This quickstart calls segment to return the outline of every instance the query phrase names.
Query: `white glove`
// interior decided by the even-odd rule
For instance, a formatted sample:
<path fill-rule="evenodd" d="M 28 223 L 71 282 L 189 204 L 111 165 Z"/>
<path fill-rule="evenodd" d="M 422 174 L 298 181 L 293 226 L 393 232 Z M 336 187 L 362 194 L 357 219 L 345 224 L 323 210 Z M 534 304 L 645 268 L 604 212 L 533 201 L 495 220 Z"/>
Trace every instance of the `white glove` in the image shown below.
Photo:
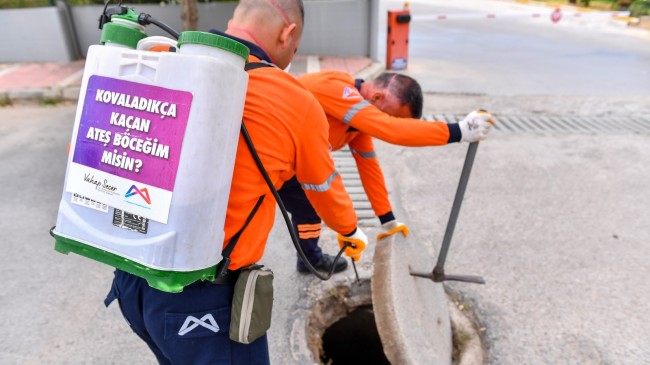
<path fill-rule="evenodd" d="M 392 220 L 381 225 L 382 232 L 377 237 L 377 241 L 394 234 L 401 231 L 405 238 L 407 237 L 409 232 L 407 226 L 403 223 L 399 222 L 395 220 Z"/>
<path fill-rule="evenodd" d="M 346 247 L 345 254 L 350 257 L 355 261 L 359 261 L 361 257 L 361 253 L 365 248 L 368 242 L 368 239 L 365 233 L 357 226 L 355 233 L 349 236 L 344 236 L 338 233 L 338 240 L 340 248 L 344 247 L 346 243 L 350 243 L 354 247 Z"/>
<path fill-rule="evenodd" d="M 461 131 L 461 141 L 466 142 L 477 142 L 485 139 L 491 126 L 496 123 L 495 119 L 485 110 L 477 110 L 467 115 L 463 120 L 458 123 Z"/>

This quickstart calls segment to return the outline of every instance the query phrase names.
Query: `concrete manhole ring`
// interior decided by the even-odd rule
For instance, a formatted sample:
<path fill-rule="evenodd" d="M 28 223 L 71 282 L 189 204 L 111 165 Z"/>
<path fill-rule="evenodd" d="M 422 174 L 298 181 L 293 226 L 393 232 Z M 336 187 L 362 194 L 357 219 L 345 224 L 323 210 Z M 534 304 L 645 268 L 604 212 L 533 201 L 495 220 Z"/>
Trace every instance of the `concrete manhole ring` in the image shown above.
<path fill-rule="evenodd" d="M 364 272 L 360 285 L 348 278 L 342 278 L 328 282 L 313 281 L 310 287 L 309 303 L 303 303 L 302 309 L 297 309 L 291 333 L 291 354 L 296 364 L 327 364 L 320 360 L 324 353 L 324 342 L 323 337 L 327 330 L 359 309 L 372 308 L 372 301 L 370 273 Z M 449 364 L 460 365 L 483 365 L 486 359 L 484 346 L 476 320 L 467 303 L 463 300 L 461 295 L 450 290 L 446 290 L 454 349 L 453 358 L 449 360 Z M 368 333 L 377 330 L 368 328 Z"/>

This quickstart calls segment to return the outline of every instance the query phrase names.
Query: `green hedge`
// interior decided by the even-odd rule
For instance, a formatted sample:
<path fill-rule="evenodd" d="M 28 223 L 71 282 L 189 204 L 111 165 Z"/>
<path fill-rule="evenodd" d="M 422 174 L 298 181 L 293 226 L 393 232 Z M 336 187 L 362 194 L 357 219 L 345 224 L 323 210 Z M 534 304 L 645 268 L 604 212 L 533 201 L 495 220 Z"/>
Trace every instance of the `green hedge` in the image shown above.
<path fill-rule="evenodd" d="M 630 12 L 630 16 L 635 17 L 646 16 L 650 15 L 650 0 L 636 0 L 629 8 Z"/>
<path fill-rule="evenodd" d="M 43 7 L 55 4 L 54 3 L 54 0 L 0 0 L 0 8 L 16 8 L 39 7 Z"/>

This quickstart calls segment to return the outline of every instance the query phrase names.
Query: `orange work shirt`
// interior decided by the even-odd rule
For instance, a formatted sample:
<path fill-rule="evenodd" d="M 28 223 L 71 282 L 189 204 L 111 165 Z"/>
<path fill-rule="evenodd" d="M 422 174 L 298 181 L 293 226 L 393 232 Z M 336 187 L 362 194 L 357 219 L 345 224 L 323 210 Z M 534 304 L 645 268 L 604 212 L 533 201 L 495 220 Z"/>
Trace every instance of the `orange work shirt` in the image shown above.
<path fill-rule="evenodd" d="M 339 150 L 347 144 L 354 156 L 364 189 L 377 216 L 381 216 L 392 211 L 385 185 L 384 177 L 376 157 L 372 137 L 374 137 L 392 144 L 407 146 L 434 146 L 447 144 L 450 137 L 449 126 L 444 122 L 432 122 L 411 118 L 398 118 L 385 113 L 364 99 L 355 86 L 355 81 L 349 74 L 339 71 L 323 71 L 300 76 L 298 80 L 314 95 L 325 111 L 329 125 L 329 141 L 334 150 Z"/>
<path fill-rule="evenodd" d="M 303 188 L 310 202 L 318 214 L 329 227 L 342 234 L 349 234 L 357 227 L 357 221 L 351 200 L 335 167 L 330 151 L 327 121 L 319 102 L 292 75 L 274 67 L 263 67 L 248 71 L 249 79 L 243 116 L 243 120 L 255 147 L 274 185 L 278 189 L 295 175 Z M 243 138 L 240 133 L 226 218 L 224 247 L 242 226 L 260 196 L 266 195 L 264 201 L 237 243 L 231 257 L 230 269 L 234 270 L 256 262 L 262 257 L 268 235 L 273 226 L 276 203 Z M 250 55 L 249 62 L 258 62 L 260 58 Z"/>

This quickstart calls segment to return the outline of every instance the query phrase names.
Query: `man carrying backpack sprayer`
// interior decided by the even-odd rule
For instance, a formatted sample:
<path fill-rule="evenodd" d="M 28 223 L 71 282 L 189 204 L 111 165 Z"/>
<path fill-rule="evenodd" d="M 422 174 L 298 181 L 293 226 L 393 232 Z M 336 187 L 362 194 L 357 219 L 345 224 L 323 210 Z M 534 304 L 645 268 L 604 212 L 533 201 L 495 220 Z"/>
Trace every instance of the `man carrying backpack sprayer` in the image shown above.
<path fill-rule="evenodd" d="M 327 119 L 317 100 L 290 75 L 282 70 L 289 65 L 299 45 L 303 27 L 304 11 L 302 0 L 240 0 L 224 34 L 215 30 L 210 32 L 239 41 L 250 48 L 250 63 L 265 63 L 264 67 L 250 70 L 243 119 L 244 124 L 273 185 L 278 188 L 295 176 L 318 213 L 329 226 L 355 245 L 346 250 L 347 255 L 360 255 L 367 241 L 365 234 L 358 228 L 355 212 L 329 152 Z M 181 293 L 167 293 L 149 287 L 145 280 L 117 269 L 106 304 L 118 298 L 121 310 L 133 330 L 152 350 L 160 364 L 270 364 L 265 326 L 258 335 L 233 341 L 231 323 L 239 322 L 244 330 L 256 324 L 238 320 L 230 310 L 235 307 L 233 299 L 242 268 L 249 268 L 262 257 L 268 235 L 274 223 L 275 202 L 249 148 L 240 134 L 225 224 L 224 254 L 232 241 L 237 242 L 228 259 L 221 262 L 214 282 L 199 281 L 184 288 Z M 262 296 L 260 302 L 272 302 L 272 297 Z M 264 319 L 270 324 L 270 306 Z"/>
<path fill-rule="evenodd" d="M 358 168 L 362 184 L 374 211 L 381 223 L 382 232 L 377 239 L 400 232 L 408 236 L 408 229 L 406 225 L 396 220 L 392 211 L 383 175 L 375 154 L 372 136 L 392 144 L 407 146 L 435 146 L 458 142 L 473 142 L 485 139 L 491 125 L 495 123 L 494 118 L 487 112 L 480 110 L 471 113 L 458 123 L 432 122 L 416 119 L 421 117 L 423 104 L 421 88 L 415 80 L 407 76 L 393 73 L 384 73 L 372 81 L 354 80 L 348 73 L 337 71 L 324 71 L 300 76 L 298 80 L 315 96 L 325 111 L 329 124 L 329 141 L 334 151 L 348 144 Z M 298 233 L 301 245 L 311 264 L 320 270 L 327 270 L 333 261 L 332 256 L 323 253 L 318 245 L 320 234 L 321 220 L 317 212 L 311 206 L 299 184 L 290 179 L 279 192 L 292 216 L 293 225 Z M 336 272 L 346 270 L 347 262 L 341 259 L 336 262 Z M 298 257 L 297 270 L 303 273 L 309 273 L 302 260 Z"/>

